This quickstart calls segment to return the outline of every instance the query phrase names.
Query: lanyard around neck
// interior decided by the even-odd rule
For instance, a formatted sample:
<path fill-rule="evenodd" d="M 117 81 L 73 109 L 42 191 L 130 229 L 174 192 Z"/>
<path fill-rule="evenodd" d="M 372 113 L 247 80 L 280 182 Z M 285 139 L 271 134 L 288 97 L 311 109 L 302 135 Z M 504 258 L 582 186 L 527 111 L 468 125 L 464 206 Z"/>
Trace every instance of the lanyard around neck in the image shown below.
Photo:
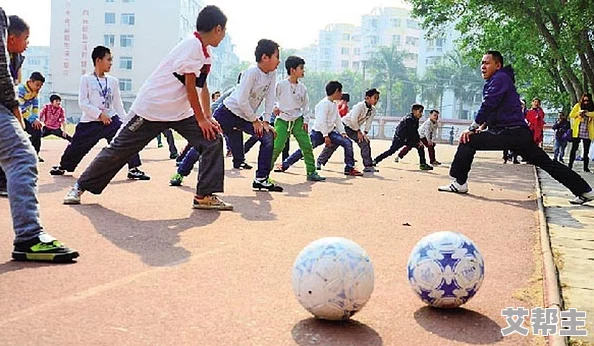
<path fill-rule="evenodd" d="M 102 97 L 104 98 L 103 102 L 104 106 L 106 102 L 107 101 L 108 89 L 108 82 L 106 77 L 105 79 L 106 83 L 104 89 L 103 86 L 100 81 L 99 78 L 95 72 L 93 73 L 100 88 Z"/>

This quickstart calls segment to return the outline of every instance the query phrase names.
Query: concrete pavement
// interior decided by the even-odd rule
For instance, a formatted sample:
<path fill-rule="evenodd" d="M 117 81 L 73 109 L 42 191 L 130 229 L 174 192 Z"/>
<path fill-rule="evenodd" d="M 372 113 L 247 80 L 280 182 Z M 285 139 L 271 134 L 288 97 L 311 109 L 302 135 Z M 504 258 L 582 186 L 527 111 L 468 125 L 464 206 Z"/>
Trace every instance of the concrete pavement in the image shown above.
<path fill-rule="evenodd" d="M 558 272 L 561 291 L 565 309 L 574 308 L 580 311 L 586 311 L 588 336 L 571 338 L 579 345 L 594 345 L 594 282 L 593 278 L 594 272 L 594 201 L 584 206 L 577 206 L 569 204 L 568 199 L 574 197 L 571 193 L 542 170 L 537 169 L 542 191 L 545 213 L 550 235 L 552 249 L 554 254 Z M 582 162 L 575 162 L 574 169 L 594 187 L 594 174 L 583 172 L 582 167 Z"/>
<path fill-rule="evenodd" d="M 196 176 L 193 172 L 179 189 L 168 186 L 169 177 L 176 170 L 165 148 L 157 150 L 154 142 L 141 153 L 144 168 L 153 178 L 147 182 L 132 182 L 125 179 L 125 171 L 120 172 L 102 195 L 84 194 L 81 206 L 64 206 L 60 202 L 70 186 L 98 151 L 94 148 L 73 176 L 53 177 L 47 174 L 66 146 L 64 141 L 44 141 L 39 184 L 43 223 L 49 231 L 82 253 L 76 265 L 57 265 L 11 262 L 10 253 L 13 236 L 6 198 L 0 201 L 0 345 L 36 345 L 40 344 L 81 345 L 367 345 L 544 345 L 543 338 L 515 334 L 504 338 L 499 331 L 507 325 L 500 312 L 507 307 L 534 307 L 543 305 L 533 172 L 528 165 L 502 165 L 499 152 L 479 153 L 470 176 L 470 195 L 438 194 L 436 186 L 448 183 L 448 166 L 455 148 L 445 145 L 437 147 L 438 158 L 445 165 L 429 172 L 418 171 L 418 157 L 414 151 L 398 164 L 389 159 L 381 163 L 379 173 L 355 178 L 342 176 L 342 153 L 339 149 L 321 173 L 329 178 L 325 183 L 306 183 L 303 162 L 273 178 L 286 189 L 282 194 L 257 193 L 250 189 L 254 172 L 227 169 L 223 199 L 236 205 L 233 212 L 192 211 L 191 204 Z M 290 283 L 291 266 L 298 252 L 308 243 L 324 236 L 343 236 L 358 242 L 371 256 L 376 273 L 375 290 L 369 302 L 348 324 L 336 325 L 313 320 L 294 298 Z M 413 245 L 424 236 L 438 230 L 460 231 L 475 241 L 485 258 L 486 276 L 480 291 L 464 308 L 446 312 L 427 308 L 413 293 L 406 278 L 406 263 Z M 389 141 L 373 141 L 372 149 L 375 155 L 389 147 Z M 247 158 L 255 162 L 257 145 Z"/>

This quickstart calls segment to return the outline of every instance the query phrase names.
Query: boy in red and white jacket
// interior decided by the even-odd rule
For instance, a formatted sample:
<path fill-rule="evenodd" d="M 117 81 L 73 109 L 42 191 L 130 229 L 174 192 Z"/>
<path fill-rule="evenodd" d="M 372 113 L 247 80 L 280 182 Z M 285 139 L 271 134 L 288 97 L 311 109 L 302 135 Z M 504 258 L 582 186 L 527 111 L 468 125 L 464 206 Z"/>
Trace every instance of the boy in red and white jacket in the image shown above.
<path fill-rule="evenodd" d="M 67 134 L 65 130 L 65 114 L 64 110 L 61 106 L 61 97 L 57 94 L 50 95 L 50 103 L 45 105 L 40 112 L 40 119 L 43 124 L 42 133 L 42 138 L 50 135 L 54 135 L 64 139 L 70 142 L 73 138 Z"/>

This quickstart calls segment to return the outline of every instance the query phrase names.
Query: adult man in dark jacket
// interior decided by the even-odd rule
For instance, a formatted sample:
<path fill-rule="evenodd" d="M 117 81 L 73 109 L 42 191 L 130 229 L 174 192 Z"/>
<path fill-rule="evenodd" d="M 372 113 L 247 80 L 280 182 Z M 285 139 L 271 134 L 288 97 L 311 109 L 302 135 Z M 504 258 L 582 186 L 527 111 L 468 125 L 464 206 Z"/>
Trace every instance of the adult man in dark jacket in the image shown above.
<path fill-rule="evenodd" d="M 419 119 L 422 117 L 424 106 L 420 104 L 412 104 L 411 112 L 402 119 L 397 126 L 395 132 L 390 148 L 376 157 L 373 161 L 373 166 L 375 166 L 384 159 L 394 154 L 400 148 L 405 145 L 412 147 L 416 147 L 418 149 L 420 161 L 420 170 L 431 170 L 434 168 L 426 163 L 425 155 L 418 131 L 419 123 Z"/>
<path fill-rule="evenodd" d="M 481 70 L 485 83 L 483 90 L 483 101 L 472 126 L 461 134 L 459 145 L 450 169 L 450 176 L 455 179 L 451 184 L 438 187 L 439 191 L 459 193 L 468 193 L 467 179 L 476 150 L 497 150 L 510 149 L 535 165 L 541 168 L 569 189 L 577 197 L 569 202 L 573 204 L 581 204 L 594 200 L 594 192 L 584 179 L 567 167 L 553 160 L 534 142 L 530 131 L 522 113 L 520 99 L 514 84 L 515 80 L 513 70 L 510 66 L 503 67 L 503 57 L 499 51 L 489 51 L 482 57 Z"/>

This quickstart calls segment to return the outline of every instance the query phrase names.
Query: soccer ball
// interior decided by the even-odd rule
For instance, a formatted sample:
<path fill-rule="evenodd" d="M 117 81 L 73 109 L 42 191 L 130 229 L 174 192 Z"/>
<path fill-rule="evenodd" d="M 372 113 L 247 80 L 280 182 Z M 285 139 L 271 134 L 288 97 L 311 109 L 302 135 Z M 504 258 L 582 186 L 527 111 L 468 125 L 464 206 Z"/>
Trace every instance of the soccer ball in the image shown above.
<path fill-rule="evenodd" d="M 294 263 L 292 274 L 292 285 L 294 293 L 302 306 L 316 317 L 329 320 L 346 320 L 361 309 L 369 300 L 374 288 L 374 270 L 368 255 L 358 244 L 348 239 L 337 237 L 326 237 L 313 242 L 306 246 L 299 254 Z"/>
<path fill-rule="evenodd" d="M 465 303 L 475 295 L 482 283 L 484 276 L 484 263 L 482 255 L 472 241 L 460 233 L 444 231 L 431 234 L 421 239 L 414 248 L 408 260 L 408 277 L 412 288 L 426 304 L 440 308 L 455 308 Z"/>

